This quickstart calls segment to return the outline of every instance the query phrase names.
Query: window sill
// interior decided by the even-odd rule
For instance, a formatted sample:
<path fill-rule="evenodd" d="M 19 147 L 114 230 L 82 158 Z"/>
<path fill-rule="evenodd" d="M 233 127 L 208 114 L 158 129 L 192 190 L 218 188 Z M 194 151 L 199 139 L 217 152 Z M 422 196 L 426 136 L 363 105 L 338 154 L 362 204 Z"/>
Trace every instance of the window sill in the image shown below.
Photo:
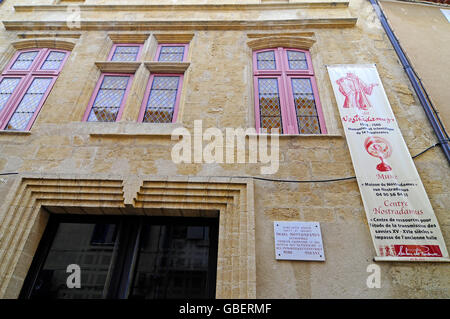
<path fill-rule="evenodd" d="M 265 136 L 272 137 L 277 136 L 280 138 L 293 138 L 297 137 L 306 138 L 341 138 L 344 136 L 340 134 L 249 134 L 246 136 Z"/>
<path fill-rule="evenodd" d="M 29 131 L 18 131 L 0 130 L 0 135 L 12 135 L 10 136 L 19 135 L 26 136 L 31 135 L 31 132 Z"/>
<path fill-rule="evenodd" d="M 89 126 L 89 134 L 91 137 L 112 138 L 166 138 L 171 139 L 173 130 L 184 126 L 179 123 L 147 123 L 125 122 L 104 123 L 102 122 L 83 122 L 83 127 Z M 178 141 L 178 136 L 173 139 Z"/>
<path fill-rule="evenodd" d="M 172 139 L 172 134 L 170 133 L 89 133 L 90 137 L 97 138 L 150 138 L 148 139 L 155 138 L 160 138 L 172 140 L 179 140 L 179 136 L 174 136 Z"/>

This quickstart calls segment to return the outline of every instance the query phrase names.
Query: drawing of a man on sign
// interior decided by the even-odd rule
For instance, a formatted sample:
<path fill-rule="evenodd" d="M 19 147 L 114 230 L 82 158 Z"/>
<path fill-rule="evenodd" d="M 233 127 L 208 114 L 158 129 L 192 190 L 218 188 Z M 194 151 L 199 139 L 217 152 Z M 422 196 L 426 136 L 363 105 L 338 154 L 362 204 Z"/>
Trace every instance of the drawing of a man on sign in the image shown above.
<path fill-rule="evenodd" d="M 362 110 L 366 110 L 372 106 L 367 96 L 372 94 L 373 87 L 377 86 L 379 84 L 373 83 L 368 85 L 363 82 L 358 76 L 353 73 L 347 73 L 346 76 L 339 79 L 335 82 L 339 85 L 339 90 L 345 97 L 343 108 L 354 108 L 356 107 Z"/>

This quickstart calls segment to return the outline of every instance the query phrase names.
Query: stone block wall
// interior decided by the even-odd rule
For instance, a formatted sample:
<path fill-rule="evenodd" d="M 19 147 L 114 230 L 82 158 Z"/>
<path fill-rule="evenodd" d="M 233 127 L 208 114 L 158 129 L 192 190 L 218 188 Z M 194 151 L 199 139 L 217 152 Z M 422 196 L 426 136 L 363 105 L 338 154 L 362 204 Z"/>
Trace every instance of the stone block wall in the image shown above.
<path fill-rule="evenodd" d="M 162 181 L 172 178 L 194 179 L 243 176 L 260 176 L 261 163 L 209 164 L 202 163 L 174 164 L 170 152 L 177 141 L 171 139 L 171 131 L 178 126 L 192 131 L 194 120 L 202 120 L 203 128 L 250 128 L 255 126 L 251 49 L 249 41 L 267 36 L 311 39 L 310 51 L 329 134 L 320 136 L 282 136 L 279 141 L 280 165 L 278 172 L 270 177 L 276 179 L 316 180 L 355 176 L 326 69 L 326 64 L 375 63 L 408 148 L 413 156 L 436 142 L 436 138 L 399 62 L 369 2 L 362 0 L 352 0 L 333 6 L 303 7 L 302 1 L 290 1 L 280 15 L 278 7 L 265 1 L 262 5 L 275 7 L 257 7 L 260 1 L 245 1 L 249 6 L 201 11 L 195 16 L 189 8 L 176 13 L 171 7 L 158 12 L 142 10 L 131 20 L 132 8 L 127 11 L 94 8 L 82 13 L 81 29 L 70 30 L 64 27 L 65 11 L 41 8 L 12 10 L 14 5 L 24 5 L 23 1 L 6 1 L 0 8 L 0 18 L 6 22 L 0 32 L 0 69 L 4 68 L 18 46 L 30 39 L 34 41 L 50 38 L 61 44 L 65 41 L 73 45 L 68 59 L 30 132 L 0 132 L 0 172 L 18 172 L 19 175 L 0 176 L 0 243 L 1 269 L 9 271 L 0 273 L 1 296 L 16 297 L 32 258 L 32 248 L 23 255 L 27 238 L 20 234 L 28 234 L 38 240 L 47 220 L 34 210 L 33 224 L 14 216 L 13 202 L 27 178 L 77 181 L 94 176 L 99 180 L 135 180 L 141 182 L 149 177 Z M 450 267 L 441 263 L 379 262 L 382 272 L 382 288 L 370 289 L 366 287 L 367 266 L 372 263 L 375 254 L 356 180 L 327 183 L 285 183 L 256 180 L 246 186 L 252 193 L 254 211 L 246 223 L 254 222 L 254 232 L 249 238 L 255 250 L 248 255 L 250 266 L 254 262 L 255 278 L 239 277 L 219 297 L 296 298 L 442 298 L 450 296 Z M 185 74 L 178 123 L 159 125 L 136 123 L 149 73 L 143 61 L 153 61 L 158 35 L 190 37 L 189 66 Z M 101 71 L 94 63 L 105 61 L 116 34 L 122 34 L 123 38 L 139 35 L 144 39 L 144 50 L 121 121 L 115 123 L 84 123 L 82 118 Z M 321 224 L 327 262 L 306 262 L 276 261 L 274 255 L 273 224 L 275 220 L 317 221 Z M 437 146 L 416 159 L 415 163 L 439 222 L 446 242 L 450 241 L 449 195 L 450 175 L 447 162 Z M 140 23 L 133 28 L 133 21 L 151 21 L 157 20 L 190 21 L 188 30 L 182 27 Z M 105 5 L 129 2 L 85 0 L 84 5 Z M 94 24 L 98 21 L 130 21 L 129 31 L 120 24 Z M 17 240 L 17 249 L 10 251 L 4 239 Z M 54 1 L 29 1 L 30 5 L 53 5 Z M 236 263 L 227 264 L 235 271 L 247 263 L 242 260 Z M 160 4 L 161 1 L 136 1 L 135 4 Z M 240 278 L 246 282 L 240 286 L 246 292 L 236 292 Z M 233 241 L 233 231 L 222 239 Z M 283 28 L 277 27 L 276 19 L 281 24 L 291 23 Z M 243 1 L 227 1 L 231 4 L 242 5 Z M 202 4 L 206 1 L 188 1 Z M 208 1 L 215 4 L 223 1 Z"/>

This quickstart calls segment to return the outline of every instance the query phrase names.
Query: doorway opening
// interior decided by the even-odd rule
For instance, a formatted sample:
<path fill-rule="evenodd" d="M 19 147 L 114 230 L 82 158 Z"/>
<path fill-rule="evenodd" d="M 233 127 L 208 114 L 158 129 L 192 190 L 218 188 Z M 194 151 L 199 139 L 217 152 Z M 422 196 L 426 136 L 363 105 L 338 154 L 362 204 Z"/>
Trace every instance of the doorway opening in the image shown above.
<path fill-rule="evenodd" d="M 203 216 L 201 217 L 168 217 L 163 208 L 161 216 L 88 215 L 76 214 L 53 214 L 49 208 L 50 215 L 49 221 L 21 291 L 20 298 L 33 299 L 181 299 L 189 298 L 204 299 L 215 298 L 217 265 L 219 213 L 215 211 L 206 211 L 194 214 L 187 213 L 180 216 Z M 77 272 L 69 269 L 79 269 L 79 287 L 70 288 L 70 280 L 76 281 Z"/>

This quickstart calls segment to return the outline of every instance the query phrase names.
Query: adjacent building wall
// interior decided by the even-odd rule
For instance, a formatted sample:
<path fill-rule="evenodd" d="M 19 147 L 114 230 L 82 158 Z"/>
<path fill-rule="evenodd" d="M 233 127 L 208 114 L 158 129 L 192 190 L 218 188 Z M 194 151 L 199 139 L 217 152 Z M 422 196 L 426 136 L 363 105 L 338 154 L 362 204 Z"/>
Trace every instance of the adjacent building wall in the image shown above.
<path fill-rule="evenodd" d="M 450 23 L 443 14 L 440 9 L 450 9 L 449 5 L 442 5 L 411 3 L 403 1 L 380 1 L 383 10 L 389 22 L 403 49 L 410 60 L 413 67 L 418 74 L 424 85 L 432 101 L 434 106 L 438 111 L 441 119 L 447 131 L 450 129 L 450 107 L 448 102 L 450 99 L 450 90 L 448 89 L 450 80 L 450 60 L 447 58 L 450 54 Z"/>

